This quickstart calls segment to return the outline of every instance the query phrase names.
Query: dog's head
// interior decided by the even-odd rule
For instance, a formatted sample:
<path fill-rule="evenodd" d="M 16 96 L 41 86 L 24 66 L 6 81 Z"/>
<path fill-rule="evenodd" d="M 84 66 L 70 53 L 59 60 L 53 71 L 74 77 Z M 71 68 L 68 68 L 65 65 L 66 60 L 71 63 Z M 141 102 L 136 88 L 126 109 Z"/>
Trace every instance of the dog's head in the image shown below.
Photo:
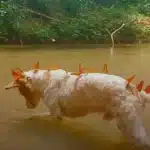
<path fill-rule="evenodd" d="M 16 70 L 12 70 L 12 75 L 14 79 L 15 80 L 11 82 L 6 86 L 5 87 L 6 90 L 14 88 L 17 88 L 22 96 L 24 96 L 26 104 L 26 106 L 28 109 L 32 109 L 36 107 L 38 104 L 40 100 L 41 95 L 40 90 L 37 89 L 34 85 L 34 71 L 36 70 L 25 72 L 21 69 L 17 68 Z"/>
<path fill-rule="evenodd" d="M 49 85 L 50 81 L 59 79 L 57 80 L 65 79 L 63 78 L 67 75 L 65 70 L 59 69 L 60 68 L 43 69 L 39 69 L 39 63 L 36 63 L 33 69 L 26 72 L 19 68 L 15 69 L 17 70 L 12 70 L 12 75 L 14 79 L 14 81 L 13 81 L 6 86 L 5 87 L 6 90 L 14 88 L 17 88 L 22 96 L 24 96 L 26 103 L 26 105 L 28 109 L 32 109 L 36 107 L 38 104 L 40 100 L 40 99 L 43 95 L 45 88 Z"/>

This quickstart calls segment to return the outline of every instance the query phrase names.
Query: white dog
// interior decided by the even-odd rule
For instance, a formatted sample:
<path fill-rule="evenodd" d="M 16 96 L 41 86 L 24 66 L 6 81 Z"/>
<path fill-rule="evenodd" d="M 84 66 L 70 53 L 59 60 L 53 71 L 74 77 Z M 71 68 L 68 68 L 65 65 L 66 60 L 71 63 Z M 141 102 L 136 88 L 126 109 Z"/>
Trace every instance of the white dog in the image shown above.
<path fill-rule="evenodd" d="M 28 71 L 24 72 L 20 70 L 16 71 L 13 71 L 13 76 L 15 77 L 15 81 L 11 82 L 5 89 L 9 89 L 13 87 L 18 87 L 19 91 L 25 97 L 26 103 L 27 108 L 31 109 L 36 107 L 41 98 L 45 104 L 48 108 L 50 112 L 50 115 L 56 117 L 60 119 L 64 116 L 73 118 L 78 117 L 86 116 L 90 113 L 97 113 L 103 115 L 103 119 L 108 120 L 116 119 L 117 125 L 121 132 L 137 145 L 145 149 L 150 149 L 150 143 L 140 117 L 146 102 L 150 101 L 150 96 L 144 91 L 138 92 L 133 84 L 129 84 L 126 80 L 118 76 L 99 73 L 84 73 L 80 75 L 82 76 L 72 75 L 71 73 L 61 69 L 55 70 L 46 70 L 35 69 Z"/>

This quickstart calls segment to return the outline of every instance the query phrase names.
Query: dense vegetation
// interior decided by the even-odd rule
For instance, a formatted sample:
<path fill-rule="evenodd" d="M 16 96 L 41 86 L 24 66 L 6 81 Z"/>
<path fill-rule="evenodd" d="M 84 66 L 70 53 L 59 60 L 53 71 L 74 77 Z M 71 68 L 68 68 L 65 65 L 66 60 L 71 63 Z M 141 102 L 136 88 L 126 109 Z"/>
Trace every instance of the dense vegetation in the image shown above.
<path fill-rule="evenodd" d="M 115 35 L 116 42 L 121 42 L 128 43 L 140 41 L 150 41 L 150 0 L 1 0 L 0 9 L 0 42 L 13 43 L 49 43 L 53 41 L 52 39 L 56 39 L 56 41 L 67 42 L 84 41 L 102 43 L 106 43 L 111 42 L 110 36 L 106 29 L 107 29 L 111 32 L 120 27 L 124 22 L 125 26 Z"/>

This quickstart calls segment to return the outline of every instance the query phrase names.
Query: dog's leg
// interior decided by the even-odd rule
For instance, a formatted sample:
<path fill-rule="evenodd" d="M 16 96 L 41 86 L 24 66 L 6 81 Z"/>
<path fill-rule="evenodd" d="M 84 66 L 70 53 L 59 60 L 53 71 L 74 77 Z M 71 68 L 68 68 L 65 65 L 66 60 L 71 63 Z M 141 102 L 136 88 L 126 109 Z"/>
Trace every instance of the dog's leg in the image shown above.
<path fill-rule="evenodd" d="M 58 104 L 53 104 L 51 107 L 50 109 L 49 107 L 51 116 L 53 119 L 62 120 L 63 116 L 61 110 L 61 109 Z"/>

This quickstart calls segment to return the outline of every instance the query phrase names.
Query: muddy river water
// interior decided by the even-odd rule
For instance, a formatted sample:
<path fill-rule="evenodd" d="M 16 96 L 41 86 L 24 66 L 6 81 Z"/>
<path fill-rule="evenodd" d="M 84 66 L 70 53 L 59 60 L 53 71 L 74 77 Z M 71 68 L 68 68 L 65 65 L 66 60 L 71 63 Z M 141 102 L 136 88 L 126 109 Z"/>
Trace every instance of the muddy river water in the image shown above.
<path fill-rule="evenodd" d="M 9 46 L 1 46 L 0 49 L 0 117 L 0 150 L 101 150 L 105 149 L 110 150 L 120 150 L 133 149 L 125 141 L 118 130 L 114 121 L 112 122 L 102 121 L 100 117 L 95 115 L 91 115 L 82 118 L 72 119 L 65 118 L 61 123 L 53 121 L 48 116 L 40 116 L 41 113 L 47 112 L 47 108 L 41 103 L 35 110 L 30 110 L 26 108 L 24 98 L 15 90 L 5 91 L 4 86 L 12 80 L 11 73 L 12 68 L 20 67 L 26 70 L 31 69 L 34 63 L 39 60 L 41 66 L 46 67 L 50 67 L 58 65 L 69 71 L 78 71 L 78 63 L 82 63 L 84 67 L 97 70 L 101 73 L 104 62 L 108 64 L 108 68 L 110 73 L 119 75 L 125 78 L 127 78 L 135 74 L 137 75 L 134 84 L 144 79 L 145 85 L 150 84 L 150 44 L 145 44 L 143 45 L 125 46 L 119 47 L 115 49 L 113 55 L 110 53 L 110 49 L 100 46 L 76 48 L 46 47 L 37 46 L 33 48 L 29 47 Z M 150 104 L 148 104 L 144 112 L 144 123 L 150 135 Z"/>

